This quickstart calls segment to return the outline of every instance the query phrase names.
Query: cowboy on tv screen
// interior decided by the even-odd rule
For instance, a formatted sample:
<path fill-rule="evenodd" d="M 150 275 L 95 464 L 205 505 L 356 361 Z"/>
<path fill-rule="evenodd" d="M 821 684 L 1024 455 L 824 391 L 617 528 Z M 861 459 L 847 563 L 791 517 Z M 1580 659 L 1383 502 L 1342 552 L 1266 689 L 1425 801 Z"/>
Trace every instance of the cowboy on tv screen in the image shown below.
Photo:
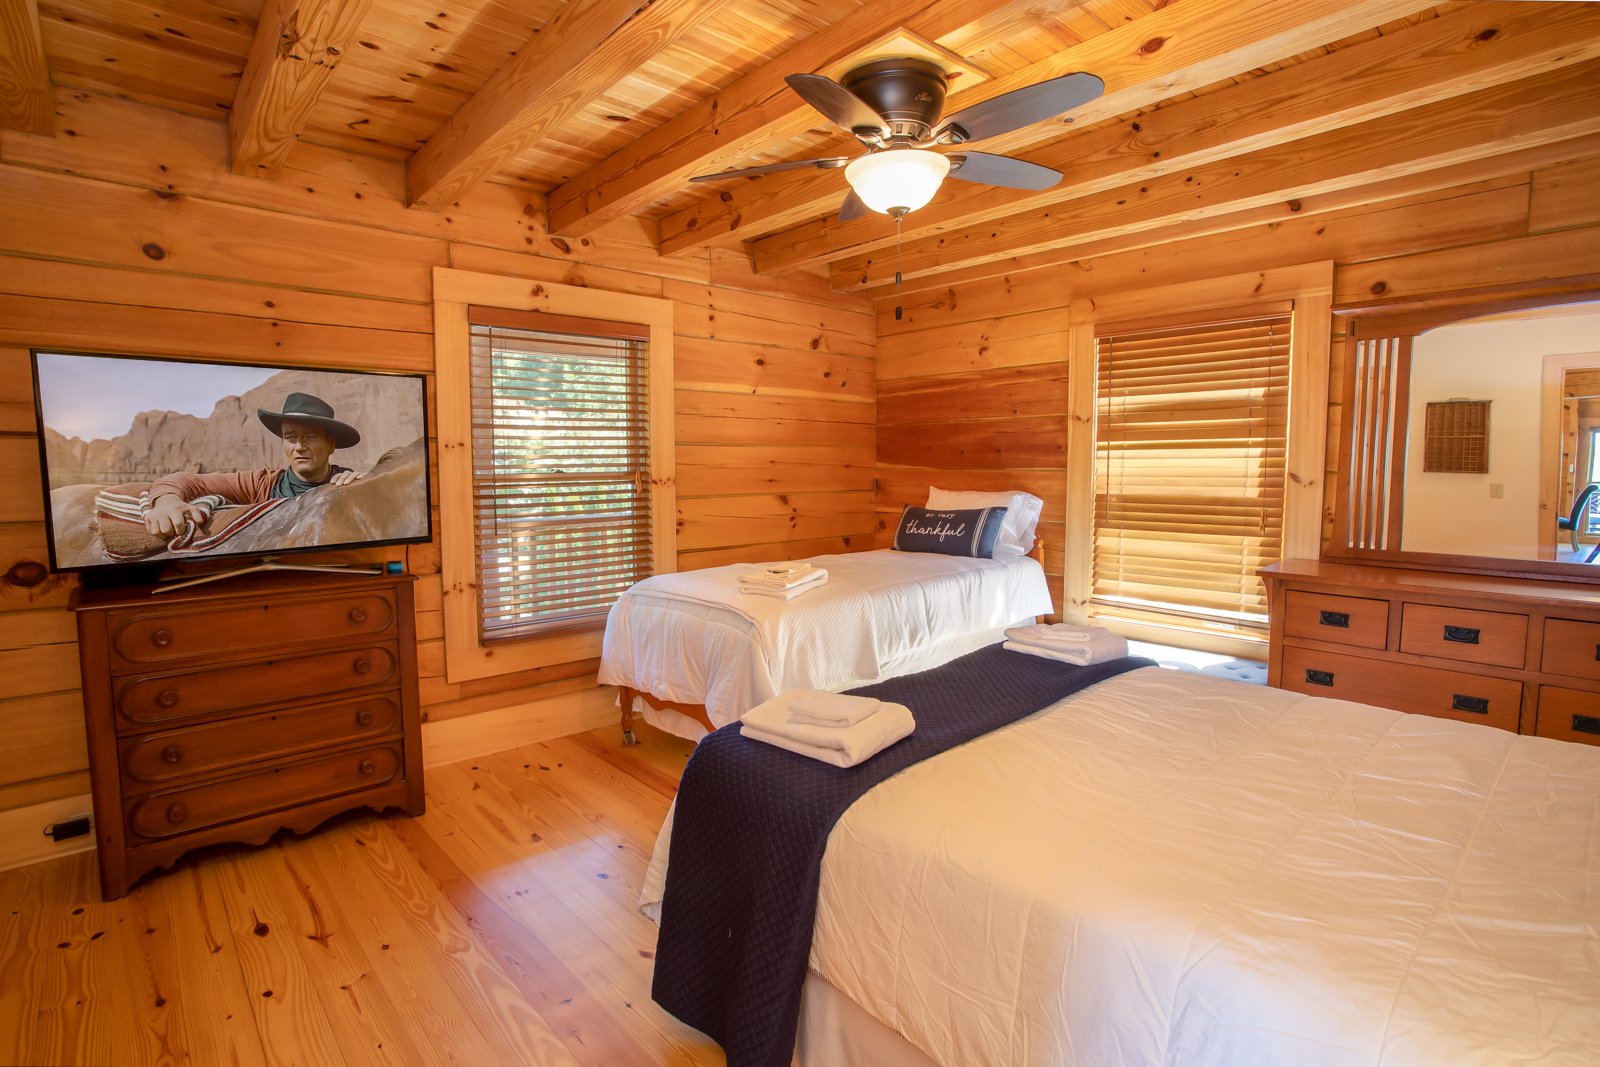
<path fill-rule="evenodd" d="M 33 368 L 52 568 L 71 571 L 424 541 L 431 537 L 424 380 L 421 376 L 34 351 Z"/>

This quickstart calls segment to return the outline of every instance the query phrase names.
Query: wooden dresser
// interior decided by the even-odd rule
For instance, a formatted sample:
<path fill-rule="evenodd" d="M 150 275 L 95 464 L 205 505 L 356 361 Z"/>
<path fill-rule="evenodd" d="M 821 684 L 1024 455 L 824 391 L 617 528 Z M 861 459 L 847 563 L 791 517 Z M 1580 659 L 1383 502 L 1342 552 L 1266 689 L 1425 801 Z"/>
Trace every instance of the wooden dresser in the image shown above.
<path fill-rule="evenodd" d="M 1287 559 L 1259 572 L 1268 589 L 1271 632 L 1268 684 L 1293 691 L 1345 699 L 1583 743 L 1600 744 L 1600 587 L 1587 585 Z"/>
<path fill-rule="evenodd" d="M 170 864 L 189 849 L 219 842 L 263 842 L 280 827 L 305 832 L 335 813 L 363 806 L 421 814 L 424 807 L 411 576 L 349 576 L 303 573 L 238 578 L 176 592 L 152 594 L 149 587 L 80 591 L 72 601 L 77 617 L 102 896 L 114 900 L 144 873 Z"/>

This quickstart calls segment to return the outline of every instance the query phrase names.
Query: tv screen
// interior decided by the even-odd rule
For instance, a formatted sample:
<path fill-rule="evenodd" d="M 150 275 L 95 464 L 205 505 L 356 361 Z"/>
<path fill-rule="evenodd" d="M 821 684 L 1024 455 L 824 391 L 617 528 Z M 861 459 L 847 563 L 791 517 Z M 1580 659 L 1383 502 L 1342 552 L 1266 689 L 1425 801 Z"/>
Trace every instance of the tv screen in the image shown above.
<path fill-rule="evenodd" d="M 43 351 L 34 351 L 33 368 L 51 566 L 58 571 L 77 571 L 428 541 L 431 537 L 425 388 L 423 376 Z"/>

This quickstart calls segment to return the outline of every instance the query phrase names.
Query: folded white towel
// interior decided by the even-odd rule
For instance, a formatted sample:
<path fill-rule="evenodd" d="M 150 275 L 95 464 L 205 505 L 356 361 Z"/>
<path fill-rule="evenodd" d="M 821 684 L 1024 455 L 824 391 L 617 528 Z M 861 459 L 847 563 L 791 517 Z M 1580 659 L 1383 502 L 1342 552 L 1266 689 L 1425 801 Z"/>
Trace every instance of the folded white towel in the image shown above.
<path fill-rule="evenodd" d="M 912 733 L 916 727 L 911 711 L 903 705 L 884 703 L 873 713 L 854 725 L 845 728 L 808 725 L 789 721 L 791 694 L 785 693 L 771 699 L 745 713 L 741 729 L 744 736 L 841 767 L 855 766 Z"/>
<path fill-rule="evenodd" d="M 1033 643 L 1006 641 L 1003 647 L 1009 650 L 1081 666 L 1104 662 L 1124 657 L 1129 653 L 1126 639 L 1114 634 L 1077 647 L 1049 646 Z"/>
<path fill-rule="evenodd" d="M 790 692 L 789 722 L 836 728 L 851 727 L 876 711 L 882 703 L 877 699 L 816 690 L 799 690 Z"/>
<path fill-rule="evenodd" d="M 1051 624 L 1036 624 L 1009 628 L 1005 632 L 1005 637 L 1010 640 L 1050 647 L 1080 647 L 1101 639 L 1115 636 L 1112 631 L 1103 627 L 1087 627 L 1063 623 Z"/>
<path fill-rule="evenodd" d="M 741 594 L 767 596 L 787 601 L 825 585 L 827 581 L 827 572 L 819 568 L 791 586 L 772 585 L 764 583 L 739 581 L 738 590 Z"/>
<path fill-rule="evenodd" d="M 776 589 L 780 590 L 796 588 L 802 585 L 825 581 L 828 576 L 827 571 L 821 568 L 808 567 L 806 571 L 783 577 L 762 572 L 744 572 L 737 577 L 740 588 Z"/>

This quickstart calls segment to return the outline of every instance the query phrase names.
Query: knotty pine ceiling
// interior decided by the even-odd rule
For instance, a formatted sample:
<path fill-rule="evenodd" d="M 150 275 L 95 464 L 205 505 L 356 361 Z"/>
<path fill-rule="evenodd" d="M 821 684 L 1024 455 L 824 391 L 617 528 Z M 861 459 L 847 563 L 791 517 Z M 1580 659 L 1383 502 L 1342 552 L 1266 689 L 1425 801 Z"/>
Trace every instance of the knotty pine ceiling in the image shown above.
<path fill-rule="evenodd" d="M 1582 152 L 1600 130 L 1600 4 L 1348 0 L 644 0 L 217 0 L 0 0 L 0 34 L 15 39 L 36 11 L 48 81 L 230 122 L 234 169 L 269 182 L 302 142 L 402 162 L 416 210 L 438 210 L 479 181 L 514 183 L 546 194 L 552 233 L 578 237 L 624 214 L 652 220 L 668 256 L 711 247 L 747 248 L 758 270 L 825 269 L 840 290 L 881 284 L 892 271 L 893 225 L 879 215 L 841 224 L 833 215 L 847 190 L 842 172 L 808 170 L 692 187 L 687 176 L 745 165 L 861 151 L 783 86 L 783 74 L 814 69 L 836 75 L 897 34 L 966 67 L 952 83 L 948 112 L 1027 83 L 1082 69 L 1105 78 L 1107 95 L 1076 113 L 975 145 L 1064 170 L 1063 183 L 1042 195 L 947 181 L 932 205 L 906 217 L 903 236 L 908 277 L 1038 256 L 1153 244 L 1164 235 L 1301 210 L 1307 198 L 1343 206 L 1370 195 L 1403 195 L 1527 165 L 1530 153 Z"/>

